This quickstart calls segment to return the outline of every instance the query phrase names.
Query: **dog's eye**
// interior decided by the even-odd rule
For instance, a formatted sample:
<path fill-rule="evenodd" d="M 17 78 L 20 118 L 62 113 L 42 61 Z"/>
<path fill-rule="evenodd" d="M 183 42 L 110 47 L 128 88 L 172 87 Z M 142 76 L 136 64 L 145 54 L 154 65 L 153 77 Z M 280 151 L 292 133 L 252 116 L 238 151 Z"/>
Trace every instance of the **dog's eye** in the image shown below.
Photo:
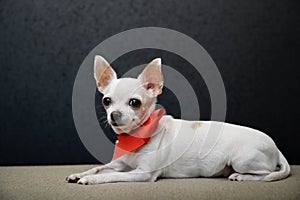
<path fill-rule="evenodd" d="M 129 100 L 129 106 L 134 107 L 132 108 L 136 108 L 140 106 L 141 105 L 141 101 L 137 99 L 132 98 L 132 99 Z"/>
<path fill-rule="evenodd" d="M 109 106 L 111 103 L 111 98 L 107 97 L 103 98 L 102 102 L 104 106 Z"/>

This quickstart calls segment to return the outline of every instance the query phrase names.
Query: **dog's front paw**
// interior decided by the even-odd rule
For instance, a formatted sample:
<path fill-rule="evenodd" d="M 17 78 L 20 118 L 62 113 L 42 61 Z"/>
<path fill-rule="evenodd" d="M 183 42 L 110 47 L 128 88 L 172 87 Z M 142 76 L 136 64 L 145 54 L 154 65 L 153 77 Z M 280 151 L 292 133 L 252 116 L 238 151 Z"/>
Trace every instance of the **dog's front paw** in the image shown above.
<path fill-rule="evenodd" d="M 80 173 L 75 173 L 77 174 L 72 174 L 66 177 L 66 181 L 70 183 L 76 183 L 79 179 L 83 177 Z"/>
<path fill-rule="evenodd" d="M 80 179 L 79 179 L 77 183 L 79 184 L 86 185 L 91 185 L 100 183 L 102 182 L 98 180 L 97 177 L 98 176 L 96 176 L 90 175 L 92 176 L 86 176 Z"/>

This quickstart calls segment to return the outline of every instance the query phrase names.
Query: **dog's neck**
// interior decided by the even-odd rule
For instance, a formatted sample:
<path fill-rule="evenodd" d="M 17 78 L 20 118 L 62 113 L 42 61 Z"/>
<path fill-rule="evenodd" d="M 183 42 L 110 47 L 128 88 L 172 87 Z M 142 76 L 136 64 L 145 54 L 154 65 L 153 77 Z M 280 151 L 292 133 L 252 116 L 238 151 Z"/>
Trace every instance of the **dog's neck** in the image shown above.
<path fill-rule="evenodd" d="M 158 109 L 151 113 L 151 114 L 145 123 L 141 126 L 129 134 L 125 133 L 122 133 L 118 135 L 118 139 L 116 144 L 114 153 L 113 160 L 118 158 L 130 152 L 132 152 L 136 150 L 149 142 L 150 139 L 158 127 L 160 119 L 162 118 L 165 113 L 165 109 Z"/>

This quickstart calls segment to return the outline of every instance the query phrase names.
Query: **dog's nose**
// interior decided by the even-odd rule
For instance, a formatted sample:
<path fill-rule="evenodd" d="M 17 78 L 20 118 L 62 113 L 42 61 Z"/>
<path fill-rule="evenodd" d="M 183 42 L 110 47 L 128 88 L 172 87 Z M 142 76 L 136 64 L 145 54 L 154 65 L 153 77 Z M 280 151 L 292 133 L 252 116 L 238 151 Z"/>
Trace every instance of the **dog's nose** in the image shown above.
<path fill-rule="evenodd" d="M 121 118 L 122 114 L 120 111 L 113 111 L 111 114 L 111 120 L 114 122 L 119 122 Z"/>

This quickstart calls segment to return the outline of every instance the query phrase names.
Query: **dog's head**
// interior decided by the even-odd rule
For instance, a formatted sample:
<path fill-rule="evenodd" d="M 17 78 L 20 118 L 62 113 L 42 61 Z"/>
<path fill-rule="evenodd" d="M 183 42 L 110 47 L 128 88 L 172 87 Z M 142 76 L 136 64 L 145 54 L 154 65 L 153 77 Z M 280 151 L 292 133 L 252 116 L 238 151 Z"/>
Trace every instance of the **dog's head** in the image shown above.
<path fill-rule="evenodd" d="M 162 93 L 163 81 L 163 76 L 161 70 L 161 59 L 157 58 L 149 63 L 138 77 L 137 79 L 131 78 L 122 78 L 118 79 L 116 73 L 106 60 L 102 57 L 97 55 L 94 61 L 94 75 L 98 89 L 103 95 L 102 104 L 106 110 L 108 123 L 109 123 L 117 134 L 122 133 L 128 133 L 143 124 L 154 110 L 157 96 Z"/>

